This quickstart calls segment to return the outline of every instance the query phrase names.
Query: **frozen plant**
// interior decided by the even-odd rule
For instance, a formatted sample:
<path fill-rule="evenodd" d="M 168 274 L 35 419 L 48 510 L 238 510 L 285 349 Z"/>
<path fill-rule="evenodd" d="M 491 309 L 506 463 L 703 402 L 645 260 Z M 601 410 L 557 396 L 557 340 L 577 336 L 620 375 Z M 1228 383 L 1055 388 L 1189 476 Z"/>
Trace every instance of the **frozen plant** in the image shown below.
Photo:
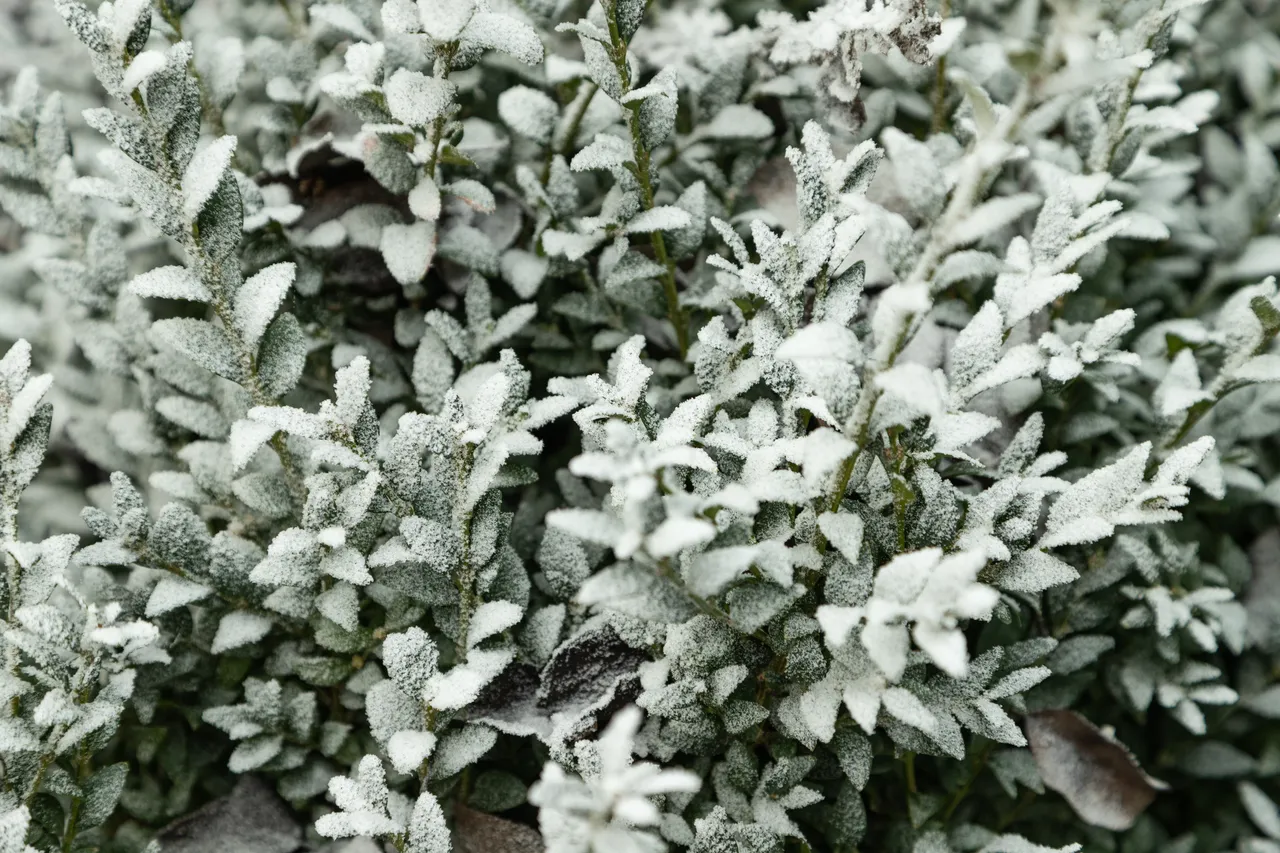
<path fill-rule="evenodd" d="M 1280 347 L 1279 1 L 1273 0 L 118 0 L 31 0 L 0 28 L 0 562 L 0 853 L 186 850 L 185 843 L 342 852 L 349 843 L 405 853 L 547 848 L 552 853 L 845 853 L 859 849 L 919 853 L 1268 853 L 1280 844 L 1276 758 L 1280 745 Z"/>

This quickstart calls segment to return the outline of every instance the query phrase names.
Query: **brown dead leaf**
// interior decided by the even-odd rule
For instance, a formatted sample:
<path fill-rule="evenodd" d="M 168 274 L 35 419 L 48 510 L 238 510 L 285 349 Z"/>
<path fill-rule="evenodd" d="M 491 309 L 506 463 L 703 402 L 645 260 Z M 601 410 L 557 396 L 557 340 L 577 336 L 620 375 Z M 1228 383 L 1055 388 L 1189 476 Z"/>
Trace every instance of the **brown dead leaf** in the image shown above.
<path fill-rule="evenodd" d="M 1063 710 L 1052 710 L 1028 714 L 1024 725 L 1031 750 L 1045 786 L 1061 794 L 1083 820 L 1090 824 L 1115 831 L 1127 830 L 1154 799 L 1159 785 L 1145 774 L 1131 754 L 1121 745 L 1077 713 Z"/>
<path fill-rule="evenodd" d="M 453 847 L 454 853 L 542 853 L 544 847 L 540 833 L 532 827 L 457 805 L 453 814 L 454 822 Z"/>

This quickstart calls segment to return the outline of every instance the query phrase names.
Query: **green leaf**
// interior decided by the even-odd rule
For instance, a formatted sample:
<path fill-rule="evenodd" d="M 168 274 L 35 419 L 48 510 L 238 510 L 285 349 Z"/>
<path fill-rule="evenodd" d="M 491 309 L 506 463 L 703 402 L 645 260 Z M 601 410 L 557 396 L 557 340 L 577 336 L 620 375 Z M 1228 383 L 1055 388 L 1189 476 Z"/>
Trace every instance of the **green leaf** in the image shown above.
<path fill-rule="evenodd" d="M 264 389 L 270 396 L 279 398 L 294 388 L 301 377 L 305 366 L 308 344 L 298 321 L 292 313 L 283 313 L 272 322 L 264 335 L 258 354 L 258 373 Z"/>
<path fill-rule="evenodd" d="M 168 347 L 215 374 L 239 383 L 244 378 L 231 341 L 221 328 L 203 320 L 188 318 L 175 318 L 156 321 L 152 327 L 156 336 Z"/>
<path fill-rule="evenodd" d="M 111 816 L 121 795 L 129 768 L 127 763 L 122 762 L 106 766 L 94 773 L 84 785 L 84 797 L 80 813 L 78 826 L 81 831 L 101 825 Z"/>
<path fill-rule="evenodd" d="M 293 668 L 298 676 L 310 685 L 318 687 L 330 687 L 340 684 L 355 671 L 349 659 L 324 657 L 307 657 L 294 659 Z"/>
<path fill-rule="evenodd" d="M 1280 312 L 1272 302 L 1261 295 L 1253 297 L 1250 301 L 1250 308 L 1263 326 L 1264 339 L 1269 339 L 1280 332 Z"/>

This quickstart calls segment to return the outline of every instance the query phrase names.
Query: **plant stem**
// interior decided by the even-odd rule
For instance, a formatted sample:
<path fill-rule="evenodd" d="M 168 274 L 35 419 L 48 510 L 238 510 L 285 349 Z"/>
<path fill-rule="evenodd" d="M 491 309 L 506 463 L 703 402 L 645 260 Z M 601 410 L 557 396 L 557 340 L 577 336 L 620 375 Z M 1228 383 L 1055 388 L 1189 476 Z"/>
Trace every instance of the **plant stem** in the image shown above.
<path fill-rule="evenodd" d="M 946 72 L 947 58 L 945 54 L 938 59 L 936 68 L 933 97 L 933 110 L 931 132 L 936 134 L 942 132 L 946 124 Z M 944 21 L 950 16 L 950 0 L 941 0 L 939 15 Z"/>
<path fill-rule="evenodd" d="M 654 229 L 650 234 L 651 245 L 657 262 L 665 269 L 662 279 L 668 310 L 668 317 L 674 328 L 681 359 L 687 355 L 689 334 L 688 319 L 680 307 L 674 261 L 669 257 L 662 232 Z M 643 139 L 640 118 L 641 103 L 625 104 L 626 117 L 631 137 L 636 177 L 640 187 L 642 206 L 646 211 L 654 208 L 654 192 L 650 171 L 651 154 Z M 614 13 L 607 13 L 611 45 L 611 56 L 620 79 L 624 96 L 632 90 L 632 81 L 626 59 L 628 46 L 621 35 Z"/>
<path fill-rule="evenodd" d="M 551 167 L 556 154 L 565 155 L 573 146 L 585 116 L 599 89 L 593 82 L 584 81 L 582 85 L 589 88 L 575 100 L 577 107 L 558 139 L 553 140 L 552 144 L 548 146 L 548 151 L 545 159 L 541 181 L 544 186 L 549 182 Z"/>
<path fill-rule="evenodd" d="M 212 305 L 239 362 L 242 385 L 249 393 L 254 406 L 274 406 L 278 401 L 265 390 L 259 374 L 256 353 L 247 344 L 236 327 L 230 293 L 225 286 L 228 273 L 221 262 L 210 255 L 202 242 L 197 226 L 184 231 L 179 241 L 188 257 L 189 268 L 213 295 Z M 143 118 L 157 156 L 156 165 L 158 175 L 170 189 L 176 205 L 180 210 L 182 196 L 180 171 L 171 158 L 165 132 L 155 124 L 142 98 L 135 98 L 134 102 Z M 300 506 L 306 496 L 300 470 L 281 434 L 276 434 L 270 441 L 280 460 L 291 495 Z M 232 271 L 237 282 L 240 272 Z"/>
<path fill-rule="evenodd" d="M 447 119 L 446 114 L 441 114 L 434 119 L 431 128 L 429 161 L 425 164 L 424 169 L 427 176 L 436 181 L 439 162 L 439 149 Z M 452 61 L 458 49 L 459 42 L 450 42 L 445 44 L 437 46 L 437 54 L 433 70 L 437 78 L 448 81 L 451 70 Z"/>
<path fill-rule="evenodd" d="M 1009 106 L 986 137 L 976 141 L 966 156 L 964 167 L 945 209 L 930 227 L 928 240 L 909 276 L 895 287 L 932 289 L 931 282 L 937 266 L 951 249 L 953 231 L 973 210 L 986 179 L 987 171 L 978 147 L 1002 144 L 1011 138 L 1032 104 L 1035 87 L 1031 79 L 1023 82 Z M 853 414 L 844 431 L 854 442 L 855 448 L 839 467 L 834 489 L 828 501 L 829 509 L 834 512 L 839 508 L 852 476 L 859 456 L 867 443 L 872 415 L 881 392 L 876 380 L 879 375 L 892 367 L 910 339 L 912 328 L 919 315 L 907 312 L 890 345 L 878 346 L 864 371 L 861 388 Z"/>
<path fill-rule="evenodd" d="M 459 663 L 465 662 L 467 657 L 469 625 L 476 606 L 475 584 L 476 578 L 476 567 L 472 564 L 470 550 L 471 531 L 474 511 L 469 509 L 461 513 L 455 522 L 461 537 L 461 555 L 460 566 L 456 584 L 459 595 Z M 465 449 L 458 480 L 458 492 L 463 495 L 470 475 L 475 446 L 468 444 Z"/>

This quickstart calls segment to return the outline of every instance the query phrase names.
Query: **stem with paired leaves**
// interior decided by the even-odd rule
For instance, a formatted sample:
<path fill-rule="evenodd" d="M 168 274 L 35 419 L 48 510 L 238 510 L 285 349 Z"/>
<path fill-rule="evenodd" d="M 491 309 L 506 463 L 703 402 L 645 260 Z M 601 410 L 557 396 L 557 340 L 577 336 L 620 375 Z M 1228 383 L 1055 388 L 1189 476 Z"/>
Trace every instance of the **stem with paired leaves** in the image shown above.
<path fill-rule="evenodd" d="M 689 320 L 680 305 L 675 275 L 675 264 L 668 254 L 663 235 L 659 229 L 650 232 L 651 245 L 657 262 L 664 268 L 662 281 L 668 309 L 668 317 L 674 328 L 681 357 L 687 355 L 689 339 Z M 641 102 L 623 105 L 631 137 L 635 168 L 634 173 L 640 187 L 642 207 L 646 211 L 654 208 L 654 191 L 651 174 L 651 153 L 643 139 L 640 118 Z M 610 38 L 610 56 L 618 73 L 624 97 L 632 90 L 632 81 L 627 59 L 627 45 L 618 26 L 615 11 L 606 5 L 606 14 Z"/>

